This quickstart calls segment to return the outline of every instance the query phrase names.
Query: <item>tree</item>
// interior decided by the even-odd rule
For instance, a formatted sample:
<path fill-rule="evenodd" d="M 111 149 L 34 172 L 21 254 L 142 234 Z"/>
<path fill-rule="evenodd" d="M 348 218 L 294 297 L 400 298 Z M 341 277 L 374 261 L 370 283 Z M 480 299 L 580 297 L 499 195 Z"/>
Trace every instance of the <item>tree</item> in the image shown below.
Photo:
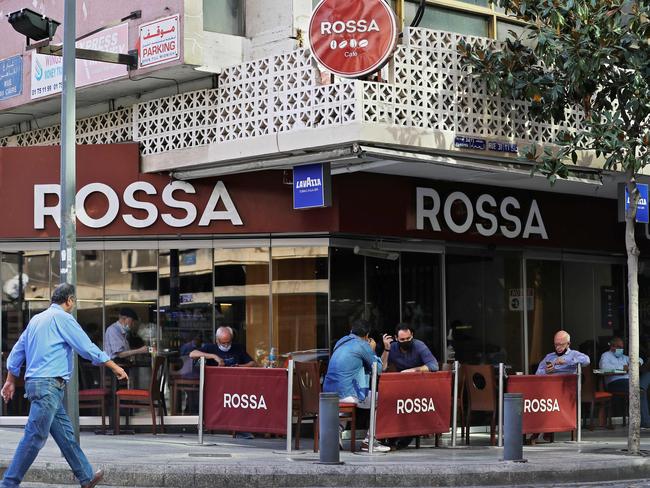
<path fill-rule="evenodd" d="M 499 49 L 492 50 L 466 42 L 460 45 L 459 50 L 465 64 L 473 74 L 485 82 L 489 90 L 511 98 L 529 100 L 529 117 L 543 121 L 563 121 L 568 108 L 578 108 L 584 117 L 581 128 L 575 131 L 565 130 L 559 132 L 552 146 L 526 148 L 523 158 L 535 162 L 535 169 L 554 183 L 558 177 L 568 178 L 571 165 L 577 165 L 584 153 L 595 153 L 604 170 L 624 171 L 631 204 L 625 216 L 625 241 L 628 270 L 630 384 L 628 453 L 638 455 L 640 446 L 639 342 L 638 283 L 637 279 L 639 250 L 635 240 L 635 220 L 639 195 L 635 179 L 650 160 L 650 86 L 650 4 L 645 1 L 615 0 L 498 0 L 506 13 L 527 23 L 527 27 L 520 34 L 510 31 L 507 39 Z"/>

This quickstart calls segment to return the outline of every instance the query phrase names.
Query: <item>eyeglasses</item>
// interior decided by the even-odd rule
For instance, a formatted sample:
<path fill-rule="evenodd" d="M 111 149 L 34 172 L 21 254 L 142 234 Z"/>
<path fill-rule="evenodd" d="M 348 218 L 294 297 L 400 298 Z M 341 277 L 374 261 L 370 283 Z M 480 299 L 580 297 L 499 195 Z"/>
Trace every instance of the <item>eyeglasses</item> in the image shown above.
<path fill-rule="evenodd" d="M 409 337 L 407 338 L 398 338 L 397 341 L 400 342 L 409 342 L 413 340 L 413 337 Z"/>
<path fill-rule="evenodd" d="M 554 346 L 557 347 L 564 346 L 568 344 L 568 342 L 563 342 L 561 343 L 554 343 Z"/>

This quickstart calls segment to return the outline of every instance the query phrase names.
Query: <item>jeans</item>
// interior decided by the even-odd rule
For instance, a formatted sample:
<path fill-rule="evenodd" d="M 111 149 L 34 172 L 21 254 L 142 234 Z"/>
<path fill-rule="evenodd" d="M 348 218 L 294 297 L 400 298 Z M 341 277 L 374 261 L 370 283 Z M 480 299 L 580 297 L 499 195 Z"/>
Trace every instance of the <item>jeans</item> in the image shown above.
<path fill-rule="evenodd" d="M 17 447 L 13 460 L 5 473 L 1 484 L 1 488 L 10 488 L 19 486 L 25 474 L 46 442 L 49 434 L 51 434 L 76 477 L 82 485 L 88 484 L 92 479 L 94 474 L 91 466 L 75 438 L 71 422 L 62 404 L 65 384 L 55 378 L 28 378 L 25 384 L 26 395 L 31 404 L 24 435 Z"/>
<path fill-rule="evenodd" d="M 647 394 L 650 387 L 650 372 L 644 372 L 640 374 L 639 384 L 640 382 L 640 396 L 641 418 L 641 425 L 644 427 L 650 427 L 650 410 L 648 404 L 648 398 Z M 618 392 L 623 392 L 627 393 L 629 390 L 629 380 L 626 378 L 615 380 L 607 384 L 605 388 L 609 393 Z"/>

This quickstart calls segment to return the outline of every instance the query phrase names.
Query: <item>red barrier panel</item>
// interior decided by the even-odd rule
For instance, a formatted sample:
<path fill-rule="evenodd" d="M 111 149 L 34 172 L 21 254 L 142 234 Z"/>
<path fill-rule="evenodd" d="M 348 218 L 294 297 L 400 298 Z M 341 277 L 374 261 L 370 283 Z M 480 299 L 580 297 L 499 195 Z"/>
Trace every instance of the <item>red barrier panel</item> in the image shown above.
<path fill-rule="evenodd" d="M 287 432 L 287 394 L 288 384 L 287 369 L 261 368 L 205 367 L 204 399 L 204 425 L 206 429 L 284 434 Z"/>
<path fill-rule="evenodd" d="M 443 433 L 448 432 L 450 428 L 452 376 L 452 372 L 437 372 L 435 373 L 385 373 L 380 376 L 378 389 L 376 427 L 376 439 L 388 438 Z"/>
<path fill-rule="evenodd" d="M 511 393 L 522 393 L 524 398 L 523 415 L 523 433 L 538 433 L 570 431 L 577 428 L 577 374 L 555 374 L 553 375 L 534 375 L 512 376 L 508 377 L 506 392 Z"/>

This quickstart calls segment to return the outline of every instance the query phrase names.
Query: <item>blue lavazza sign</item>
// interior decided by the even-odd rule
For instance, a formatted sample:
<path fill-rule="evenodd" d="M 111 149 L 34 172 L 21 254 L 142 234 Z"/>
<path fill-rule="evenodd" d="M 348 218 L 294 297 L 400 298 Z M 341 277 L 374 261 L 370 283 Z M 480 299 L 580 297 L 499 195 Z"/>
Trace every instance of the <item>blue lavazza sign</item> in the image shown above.
<path fill-rule="evenodd" d="M 637 207 L 636 218 L 636 222 L 641 223 L 649 223 L 650 218 L 648 204 L 648 184 L 643 184 L 637 183 L 637 187 L 639 191 L 639 199 Z M 629 210 L 629 194 L 625 186 L 625 211 Z"/>
<path fill-rule="evenodd" d="M 0 61 L 0 100 L 5 100 L 20 95 L 22 91 L 23 65 L 22 56 L 14 56 Z"/>
<path fill-rule="evenodd" d="M 317 163 L 313 164 L 297 166 L 293 168 L 293 205 L 294 209 L 305 209 L 331 206 L 331 188 L 330 163 Z"/>

